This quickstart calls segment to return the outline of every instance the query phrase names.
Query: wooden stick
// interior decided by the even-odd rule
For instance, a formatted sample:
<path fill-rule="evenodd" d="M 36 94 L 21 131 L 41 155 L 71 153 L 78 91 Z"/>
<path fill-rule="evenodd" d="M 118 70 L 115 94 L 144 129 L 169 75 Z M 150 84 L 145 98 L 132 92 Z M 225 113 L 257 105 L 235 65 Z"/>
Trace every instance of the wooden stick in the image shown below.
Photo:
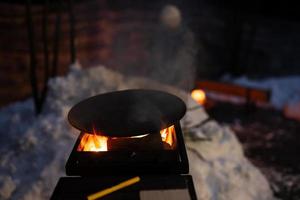
<path fill-rule="evenodd" d="M 116 185 L 111 187 L 98 192 L 90 195 L 86 198 L 89 200 L 94 200 L 104 196 L 121 189 L 127 187 L 140 181 L 140 177 L 137 176 L 137 177 L 132 178 L 126 181 L 120 183 Z"/>

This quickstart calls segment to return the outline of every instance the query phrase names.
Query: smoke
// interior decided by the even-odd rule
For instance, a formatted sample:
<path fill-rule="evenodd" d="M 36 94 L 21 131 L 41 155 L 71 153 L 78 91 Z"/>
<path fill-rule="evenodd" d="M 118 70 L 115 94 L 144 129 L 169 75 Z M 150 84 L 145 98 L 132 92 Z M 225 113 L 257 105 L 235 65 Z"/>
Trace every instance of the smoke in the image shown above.
<path fill-rule="evenodd" d="M 154 79 L 167 84 L 174 85 L 186 90 L 190 90 L 193 86 L 195 81 L 196 69 L 195 65 L 197 49 L 193 33 L 191 31 L 184 23 L 184 19 L 182 19 L 181 11 L 175 5 L 167 5 L 162 9 L 160 17 L 160 22 L 152 39 L 152 44 L 150 47 L 149 74 L 150 78 Z"/>
<path fill-rule="evenodd" d="M 161 12 L 150 12 L 150 15 L 156 15 L 150 19 L 143 21 L 143 28 L 138 26 L 130 27 L 136 18 L 127 20 L 125 26 L 121 26 L 126 29 L 126 30 L 116 38 L 114 49 L 115 50 L 114 59 L 117 64 L 120 71 L 128 75 L 141 75 L 147 78 L 166 84 L 181 88 L 189 91 L 194 85 L 196 73 L 196 56 L 198 48 L 196 44 L 193 32 L 186 26 L 186 22 L 179 8 L 173 5 L 167 5 L 162 7 Z M 140 30 L 143 29 L 142 37 Z"/>

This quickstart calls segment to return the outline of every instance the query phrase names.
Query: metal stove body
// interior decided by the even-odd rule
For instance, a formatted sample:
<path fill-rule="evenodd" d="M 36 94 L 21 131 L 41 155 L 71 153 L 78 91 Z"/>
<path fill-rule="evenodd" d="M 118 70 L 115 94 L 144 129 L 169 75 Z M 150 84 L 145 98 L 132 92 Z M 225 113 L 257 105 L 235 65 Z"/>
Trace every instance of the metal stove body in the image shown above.
<path fill-rule="evenodd" d="M 160 139 L 153 139 L 149 137 L 158 136 L 160 134 L 150 134 L 142 138 L 133 138 L 127 139 L 127 143 L 133 143 L 129 140 L 137 140 L 134 142 L 143 143 L 141 148 L 130 148 L 118 147 L 118 143 L 111 147 L 111 150 L 100 152 L 78 151 L 78 147 L 80 143 L 83 133 L 80 134 L 65 166 L 67 175 L 72 176 L 90 176 L 101 175 L 130 174 L 186 174 L 189 170 L 188 160 L 180 124 L 178 121 L 174 126 L 175 128 L 175 134 L 173 148 L 164 148 L 164 145 L 159 145 L 162 143 Z M 150 144 L 145 144 L 145 140 Z M 155 141 L 154 143 L 150 141 Z"/>
<path fill-rule="evenodd" d="M 127 90 L 98 95 L 87 99 L 75 105 L 69 112 L 68 119 L 71 125 L 80 130 L 80 134 L 67 161 L 65 168 L 68 176 L 60 178 L 51 197 L 51 200 L 71 199 L 78 200 L 86 199 L 87 196 L 116 184 L 133 176 L 137 176 L 141 177 L 141 181 L 133 186 L 115 192 L 102 199 L 140 199 L 141 192 L 157 190 L 161 191 L 186 190 L 190 200 L 197 200 L 192 178 L 189 174 L 189 167 L 187 155 L 182 132 L 180 124 L 180 120 L 186 112 L 186 107 L 184 102 L 176 96 L 161 91 L 147 90 Z M 97 149 L 88 149 L 89 145 L 85 145 L 88 139 L 93 137 L 103 139 L 96 144 L 106 144 Z"/>

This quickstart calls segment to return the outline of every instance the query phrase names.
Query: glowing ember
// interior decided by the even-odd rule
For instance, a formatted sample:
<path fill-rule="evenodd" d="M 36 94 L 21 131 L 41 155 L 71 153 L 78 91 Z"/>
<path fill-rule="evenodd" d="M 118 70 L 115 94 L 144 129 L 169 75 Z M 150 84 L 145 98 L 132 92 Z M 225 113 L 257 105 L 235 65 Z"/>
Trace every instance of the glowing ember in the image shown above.
<path fill-rule="evenodd" d="M 206 98 L 205 92 L 203 90 L 199 89 L 196 89 L 192 91 L 191 96 L 191 97 L 201 105 L 204 105 Z"/>
<path fill-rule="evenodd" d="M 121 137 L 124 138 L 142 138 L 147 136 L 150 134 L 142 134 L 144 135 L 140 135 L 128 137 Z M 118 137 L 113 137 L 110 139 L 118 139 Z"/>
<path fill-rule="evenodd" d="M 171 126 L 160 131 L 161 136 L 162 140 L 162 141 L 168 143 L 171 147 L 173 144 L 173 135 L 175 132 L 175 128 L 173 124 L 172 126 Z"/>
<path fill-rule="evenodd" d="M 150 134 L 142 134 L 144 135 L 133 136 L 129 138 L 142 138 Z"/>
<path fill-rule="evenodd" d="M 92 151 L 96 152 L 103 151 L 107 151 L 107 142 L 108 138 L 107 137 L 94 134 L 84 134 L 77 149 L 77 151 Z"/>

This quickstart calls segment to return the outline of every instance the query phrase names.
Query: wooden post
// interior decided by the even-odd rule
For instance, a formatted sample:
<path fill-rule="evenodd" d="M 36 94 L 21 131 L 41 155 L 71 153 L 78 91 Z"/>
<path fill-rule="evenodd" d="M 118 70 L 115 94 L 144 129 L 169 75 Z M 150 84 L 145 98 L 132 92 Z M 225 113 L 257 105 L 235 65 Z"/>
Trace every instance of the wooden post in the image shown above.
<path fill-rule="evenodd" d="M 48 18 L 49 4 L 49 0 L 45 0 L 43 9 L 42 32 L 42 36 L 44 59 L 44 73 L 43 86 L 42 91 L 39 91 L 38 85 L 37 70 L 37 63 L 35 43 L 35 37 L 31 6 L 32 5 L 31 0 L 27 0 L 26 7 L 26 19 L 27 23 L 28 35 L 30 54 L 30 65 L 29 74 L 36 114 L 38 114 L 42 111 L 42 107 L 46 99 L 47 94 L 48 90 L 48 84 L 49 76 L 56 76 L 57 74 L 58 57 L 59 51 L 59 47 L 61 28 L 61 10 L 62 2 L 59 0 L 55 6 L 57 10 L 56 15 L 55 27 L 53 37 L 53 57 L 52 62 L 50 68 L 49 59 L 48 36 Z M 75 22 L 73 10 L 73 0 L 69 0 L 69 12 L 70 34 L 70 45 L 71 63 L 74 63 L 76 59 L 75 38 Z"/>
<path fill-rule="evenodd" d="M 55 30 L 54 28 L 53 43 L 54 41 L 53 48 L 53 55 L 52 66 L 51 77 L 55 77 L 57 74 L 57 70 L 59 51 L 60 38 L 61 28 L 61 1 L 59 0 L 56 5 L 55 7 L 56 11 Z"/>
<path fill-rule="evenodd" d="M 26 5 L 26 17 L 28 33 L 29 46 L 30 50 L 30 65 L 29 74 L 32 91 L 33 98 L 35 106 L 35 110 L 36 114 L 39 114 L 41 110 L 40 111 L 38 88 L 37 82 L 36 67 L 37 62 L 36 55 L 35 43 L 34 28 L 32 20 L 31 4 L 31 0 L 27 0 Z"/>
<path fill-rule="evenodd" d="M 44 53 L 44 76 L 43 87 L 41 93 L 41 95 L 39 101 L 40 101 L 39 106 L 40 106 L 39 110 L 41 111 L 44 103 L 45 102 L 48 90 L 49 71 L 49 60 L 48 41 L 48 10 L 49 4 L 48 0 L 45 0 L 43 10 L 42 32 L 43 45 Z"/>
<path fill-rule="evenodd" d="M 75 38 L 75 19 L 73 9 L 73 0 L 69 0 L 68 3 L 69 1 L 69 15 L 70 31 L 70 47 L 71 59 L 71 63 L 74 63 L 76 59 L 76 55 Z"/>

